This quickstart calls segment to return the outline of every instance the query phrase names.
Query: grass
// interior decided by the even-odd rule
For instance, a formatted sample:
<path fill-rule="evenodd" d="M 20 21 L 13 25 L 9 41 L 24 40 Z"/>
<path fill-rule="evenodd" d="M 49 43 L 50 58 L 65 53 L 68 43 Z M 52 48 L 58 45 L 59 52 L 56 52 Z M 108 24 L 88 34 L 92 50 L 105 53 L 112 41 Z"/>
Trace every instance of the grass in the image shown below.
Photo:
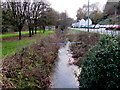
<path fill-rule="evenodd" d="M 81 32 L 92 33 L 98 34 L 102 36 L 109 36 L 109 35 L 97 33 L 98 32 L 91 32 L 93 31 L 88 32 L 75 29 L 69 29 L 76 32 Z"/>
<path fill-rule="evenodd" d="M 2 42 L 2 48 L 0 48 L 0 51 L 3 51 L 0 53 L 1 55 L 0 59 L 2 59 L 6 57 L 7 56 L 9 56 L 13 54 L 18 51 L 19 51 L 23 48 L 37 41 L 38 40 L 39 40 L 55 32 L 51 31 L 46 31 L 42 36 L 31 39 L 27 40 L 16 41 Z"/>
<path fill-rule="evenodd" d="M 87 31 L 83 31 L 75 29 L 69 29 L 76 32 L 85 32 Z"/>
<path fill-rule="evenodd" d="M 2 57 L 2 43 L 0 41 L 0 60 Z"/>
<path fill-rule="evenodd" d="M 19 32 L 15 32 L 17 33 L 5 34 L 0 34 L 0 38 L 5 38 L 13 36 L 18 36 L 19 34 Z M 25 34 L 29 34 L 29 31 L 23 31 L 20 33 Z M 37 33 L 43 33 L 43 31 L 37 31 Z M 44 31 L 47 32 L 51 32 L 49 31 Z"/>

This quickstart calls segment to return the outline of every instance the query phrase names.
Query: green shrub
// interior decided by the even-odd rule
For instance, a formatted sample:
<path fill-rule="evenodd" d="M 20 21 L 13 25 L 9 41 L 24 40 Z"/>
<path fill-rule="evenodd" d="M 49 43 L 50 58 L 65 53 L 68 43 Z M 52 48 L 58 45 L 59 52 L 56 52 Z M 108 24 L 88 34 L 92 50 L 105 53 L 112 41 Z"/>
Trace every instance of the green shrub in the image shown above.
<path fill-rule="evenodd" d="M 80 87 L 82 89 L 86 89 L 97 90 L 101 88 L 107 89 L 116 88 L 120 88 L 120 38 L 116 36 L 117 37 L 113 37 L 107 36 L 103 38 L 102 38 L 99 43 L 98 45 L 97 45 L 89 51 L 83 61 L 82 69 L 81 73 L 79 77 Z"/>

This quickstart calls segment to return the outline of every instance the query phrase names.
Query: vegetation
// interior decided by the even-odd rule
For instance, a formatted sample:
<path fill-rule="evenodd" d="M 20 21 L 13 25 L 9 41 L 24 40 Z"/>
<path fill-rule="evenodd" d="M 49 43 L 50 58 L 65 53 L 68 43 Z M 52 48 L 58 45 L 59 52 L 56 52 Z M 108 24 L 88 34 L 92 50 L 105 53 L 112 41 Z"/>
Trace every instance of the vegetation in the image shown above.
<path fill-rule="evenodd" d="M 57 28 L 59 27 L 60 29 L 63 25 L 61 24 L 64 24 L 65 27 L 71 24 L 73 20 L 74 19 L 69 18 L 66 13 L 59 13 L 52 8 L 50 6 L 49 2 L 48 2 L 41 0 L 38 2 L 35 1 L 31 2 L 27 2 L 23 1 L 23 3 L 21 0 L 18 2 L 8 2 L 10 1 L 2 2 L 1 8 L 2 10 L 2 20 L 3 18 L 2 25 L 2 31 L 1 33 L 9 32 L 10 31 L 15 31 L 13 32 L 19 31 L 19 41 L 21 38 L 22 30 L 24 30 L 24 27 L 28 29 L 29 29 L 29 37 L 33 37 L 31 36 L 37 33 L 37 29 L 40 28 L 40 30 L 41 30 L 45 31 L 45 27 L 48 26 L 48 27 L 53 26 L 55 26 Z M 65 23 L 64 21 L 63 19 L 65 19 Z"/>
<path fill-rule="evenodd" d="M 7 56 L 11 55 L 25 47 L 28 46 L 28 45 L 33 43 L 40 39 L 41 39 L 51 34 L 52 33 L 54 32 L 52 31 L 46 31 L 44 34 L 31 39 L 25 40 L 27 39 L 24 39 L 20 41 L 10 41 L 4 42 L 4 41 L 3 39 L 2 46 L 2 58 L 6 57 Z M 4 37 L 7 37 L 12 35 L 14 34 L 8 34 L 6 35 L 5 33 Z M 29 32 L 23 32 L 25 34 Z M 16 33 L 15 35 L 17 35 Z M 39 33 L 40 33 L 40 32 L 39 31 Z M 14 38 L 14 37 L 13 36 L 13 38 Z"/>
<path fill-rule="evenodd" d="M 120 37 L 116 36 L 117 37 L 112 37 L 108 36 L 103 38 L 99 41 L 98 45 L 97 45 L 89 51 L 84 60 L 83 59 L 82 70 L 79 78 L 80 84 L 80 88 L 83 89 L 90 89 L 95 90 L 99 88 L 108 89 L 116 88 L 120 88 L 120 73 L 119 75 L 120 69 L 120 64 L 119 66 L 120 60 Z"/>
<path fill-rule="evenodd" d="M 49 43 L 60 43 L 61 39 L 60 32 L 59 33 L 55 33 L 49 36 L 50 33 L 54 33 L 52 31 L 46 32 L 45 33 L 46 27 L 55 27 L 59 29 L 60 28 L 65 27 L 65 28 L 72 23 L 72 19 L 68 17 L 66 13 L 59 13 L 52 8 L 50 7 L 50 3 L 45 0 L 41 0 L 37 2 L 35 0 L 32 2 L 28 2 L 20 0 L 18 1 L 20 2 L 11 2 L 8 0 L 6 0 L 0 4 L 3 4 L 0 6 L 2 10 L 2 19 L 3 19 L 1 27 L 2 27 L 2 31 L 1 32 L 0 37 L 2 40 L 0 43 L 1 44 L 0 49 L 2 54 L 0 58 L 1 59 L 2 58 L 3 65 L 2 66 L 2 75 L 3 79 L 2 84 L 3 88 L 26 88 L 30 89 L 35 88 L 48 88 L 50 84 L 50 75 L 54 66 L 58 50 L 60 46 L 56 45 L 52 45 Z M 42 33 L 37 31 L 38 29 L 42 31 L 43 31 L 44 35 L 35 33 Z M 29 30 L 29 32 L 21 32 L 24 30 Z M 18 42 L 18 39 L 15 38 L 20 38 Z M 6 34 L 4 33 L 9 32 Z M 53 28 L 49 29 L 52 30 L 52 29 Z"/>
<path fill-rule="evenodd" d="M 48 1 L 44 0 L 37 1 L 35 0 L 28 2 L 21 0 L 18 2 L 10 2 L 9 0 L 5 0 L 0 7 L 2 12 L 2 23 L 0 26 L 2 29 L 0 36 L 1 41 L 0 42 L 0 52 L 1 56 L 0 58 L 2 62 L 2 75 L 0 74 L 2 77 L 2 86 L 4 90 L 4 88 L 31 89 L 50 88 L 51 80 L 51 75 L 55 65 L 56 59 L 60 45 L 56 44 L 50 44 L 53 43 L 62 43 L 67 41 L 78 42 L 74 44 L 71 44 L 72 57 L 76 60 L 69 63 L 77 65 L 82 69 L 81 73 L 78 78 L 80 85 L 80 89 L 89 89 L 96 90 L 99 88 L 107 89 L 116 88 L 120 88 L 120 64 L 119 66 L 120 60 L 120 36 L 113 36 L 103 35 L 92 32 L 86 32 L 74 29 L 66 30 L 66 28 L 72 24 L 74 20 L 68 16 L 66 12 L 59 13 L 50 7 L 50 3 Z M 99 3 L 94 3 L 89 5 L 90 17 L 94 24 L 120 24 L 120 1 L 115 3 L 108 2 L 105 6 L 104 12 L 101 12 L 99 8 Z M 84 4 L 83 7 L 78 9 L 76 17 L 77 17 L 76 22 L 82 19 L 88 19 L 88 5 Z M 47 26 L 51 30 L 53 26 L 55 31 L 53 31 L 45 31 Z M 30 30 L 28 31 L 22 31 L 24 30 Z M 38 31 L 38 29 L 41 30 L 42 31 Z M 68 62 L 71 60 L 69 58 Z M 19 38 L 19 40 L 15 38 Z M 1 66 L 0 69 L 1 71 Z"/>
<path fill-rule="evenodd" d="M 120 17 L 120 15 L 116 16 L 115 16 L 113 21 L 113 18 L 110 18 L 110 17 L 103 20 L 99 22 L 99 24 L 103 24 L 101 25 L 108 24 L 119 24 L 120 22 L 119 23 Z"/>
<path fill-rule="evenodd" d="M 5 38 L 13 36 L 18 36 L 20 34 L 17 32 L 15 33 L 14 33 L 6 34 L 8 33 L 4 34 L 0 34 L 0 38 Z M 21 34 L 29 34 L 29 32 L 27 31 L 22 31 Z M 43 31 L 37 31 L 37 33 L 43 33 Z M 54 32 L 52 31 L 46 31 L 45 33 Z"/>
<path fill-rule="evenodd" d="M 86 32 L 84 31 L 79 30 L 77 29 L 72 29 L 74 28 L 70 29 L 71 31 L 78 32 Z"/>
<path fill-rule="evenodd" d="M 90 17 L 92 20 L 93 24 L 99 24 L 97 23 L 101 21 L 103 17 L 103 13 L 100 11 L 99 7 L 100 3 L 96 2 L 97 3 L 90 4 L 89 8 L 90 10 Z M 77 20 L 86 19 L 87 19 L 88 15 L 88 5 L 84 4 L 83 7 L 78 9 L 77 11 L 77 15 L 75 16 L 77 16 Z"/>
<path fill-rule="evenodd" d="M 83 69 L 82 70 L 81 73 L 78 78 L 79 79 L 80 89 L 85 90 L 87 89 L 98 90 L 98 88 L 107 89 L 116 88 L 120 88 L 120 74 L 119 76 L 120 68 L 119 62 L 120 60 L 120 55 L 119 57 L 120 51 L 120 37 L 118 36 L 113 36 L 101 35 L 96 33 L 80 32 L 82 31 L 71 30 L 70 33 L 67 34 L 67 38 L 68 37 L 70 41 L 74 42 L 78 42 L 80 43 L 73 44 L 71 45 L 71 49 L 73 56 L 73 57 L 76 61 L 73 64 L 79 65 L 78 66 Z"/>
<path fill-rule="evenodd" d="M 50 10 L 49 3 L 44 1 L 34 2 L 36 1 L 32 2 L 24 2 L 26 1 L 22 2 L 21 0 L 18 2 L 9 2 L 11 1 L 2 2 L 1 9 L 2 7 L 2 16 L 3 20 L 2 25 L 2 31 L 3 33 L 9 31 L 11 31 L 11 29 L 14 29 L 14 31 L 19 31 L 19 41 L 21 38 L 21 33 L 22 35 L 21 31 L 22 31 L 24 27 L 28 27 L 26 28 L 29 29 L 29 37 L 30 37 L 35 34 L 34 33 L 34 31 L 36 35 L 37 31 L 37 28 L 40 27 L 41 24 L 43 27 L 43 23 L 42 25 L 43 22 L 45 27 L 46 26 L 50 24 L 46 23 L 45 22 L 47 21 L 46 17 L 43 17 L 47 15 L 44 13 L 48 13 Z M 44 28 L 40 28 L 45 31 L 45 28 L 43 29 Z M 44 21 L 41 21 L 41 19 L 44 19 Z M 55 20 L 57 20 L 56 18 Z M 51 20 L 50 22 L 52 22 Z"/>
<path fill-rule="evenodd" d="M 73 21 L 73 19 L 69 18 L 66 12 L 62 12 L 59 16 L 59 19 L 58 26 L 60 26 L 60 29 L 63 30 L 67 28 L 69 25 L 70 27 Z"/>
<path fill-rule="evenodd" d="M 110 35 L 102 34 L 95 32 L 90 31 L 89 33 L 94 34 L 96 34 L 102 36 L 108 36 Z M 82 31 L 77 29 L 72 29 L 74 28 L 70 29 L 71 30 L 75 32 L 79 32 L 78 33 L 82 32 L 86 33 L 84 32 L 88 33 L 86 31 Z"/>
<path fill-rule="evenodd" d="M 35 43 L 29 46 L 24 48 L 20 51 L 15 53 L 14 55 L 6 57 L 4 61 L 3 59 L 3 88 L 15 88 L 19 89 L 23 88 L 26 89 L 31 89 L 36 88 L 34 89 L 41 88 L 48 88 L 50 84 L 51 73 L 53 70 L 53 69 L 57 55 L 58 49 L 59 49 L 59 45 L 52 45 L 49 43 L 60 43 L 61 41 L 59 34 L 53 34 L 49 36 L 41 39 L 42 40 L 39 40 Z"/>
<path fill-rule="evenodd" d="M 92 20 L 94 25 L 95 24 L 99 24 L 97 23 L 102 24 L 120 24 L 119 20 L 120 22 L 119 14 L 120 16 L 120 1 L 116 2 L 109 2 L 109 0 L 108 0 L 106 4 L 103 12 L 101 12 L 100 8 L 99 10 L 100 4 L 97 2 L 92 4 L 91 3 L 89 7 L 90 11 L 90 17 Z M 77 12 L 77 16 L 76 14 L 77 20 L 83 19 L 86 19 L 88 16 L 87 17 L 88 13 L 87 14 L 88 10 L 88 5 L 84 4 L 83 7 L 78 9 Z"/>
<path fill-rule="evenodd" d="M 72 42 L 78 42 L 80 43 L 72 44 L 71 47 L 71 51 L 73 52 L 72 55 L 73 53 L 73 57 L 77 62 L 75 63 L 79 66 L 81 66 L 81 63 L 85 55 L 89 50 L 90 48 L 97 44 L 99 40 L 102 36 L 96 33 L 84 32 L 73 30 L 69 30 L 71 31 L 67 34 L 67 38 Z"/>

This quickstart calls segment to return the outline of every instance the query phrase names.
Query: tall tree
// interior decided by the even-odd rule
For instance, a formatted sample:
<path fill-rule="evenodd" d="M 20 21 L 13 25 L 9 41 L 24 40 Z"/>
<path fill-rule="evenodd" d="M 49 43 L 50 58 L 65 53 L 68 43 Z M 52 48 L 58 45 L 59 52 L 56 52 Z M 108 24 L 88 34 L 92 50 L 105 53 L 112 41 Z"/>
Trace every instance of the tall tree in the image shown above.
<path fill-rule="evenodd" d="M 77 15 L 76 16 L 78 20 L 82 19 L 86 17 L 86 12 L 81 8 L 79 8 L 77 12 Z"/>
<path fill-rule="evenodd" d="M 32 15 L 33 17 L 31 9 L 32 7 L 31 6 L 31 2 L 27 2 L 27 10 L 26 14 L 27 12 L 26 17 L 27 23 L 29 30 L 29 37 L 33 36 L 32 35 L 31 33 L 32 29 Z"/>
<path fill-rule="evenodd" d="M 73 23 L 73 19 L 68 17 L 68 16 L 66 12 L 62 12 L 62 14 L 61 12 L 59 16 L 59 20 L 58 24 L 62 31 L 63 30 L 65 29 Z"/>
<path fill-rule="evenodd" d="M 21 40 L 21 31 L 24 25 L 26 18 L 25 20 L 26 10 L 27 9 L 26 6 L 27 6 L 26 3 L 27 2 L 22 2 L 19 0 L 21 2 L 4 2 L 3 6 L 4 5 L 5 5 L 3 9 L 4 9 L 5 13 L 9 12 L 8 15 L 9 13 L 9 18 L 6 18 L 9 20 L 10 24 L 16 27 L 17 27 L 17 28 L 19 31 L 19 40 Z"/>
<path fill-rule="evenodd" d="M 102 19 L 103 17 L 103 13 L 100 11 L 95 11 L 93 12 L 92 12 L 90 16 L 94 24 L 98 24 Z"/>
<path fill-rule="evenodd" d="M 83 7 L 78 9 L 77 11 L 77 15 L 76 16 L 78 20 L 82 19 L 86 19 L 88 16 L 88 5 L 84 4 Z M 93 4 L 89 5 L 89 12 L 90 10 L 89 14 L 90 14 L 96 11 L 100 11 L 99 6 L 100 6 L 99 2 L 94 2 L 96 3 L 91 3 Z"/>
<path fill-rule="evenodd" d="M 48 23 L 47 18 L 47 14 L 49 11 L 49 6 L 50 6 L 48 2 L 46 3 L 47 2 L 42 2 L 41 5 L 40 11 L 41 9 L 40 14 L 40 16 L 38 18 L 39 21 L 38 21 L 40 25 L 41 29 L 43 29 L 43 34 L 45 31 L 45 26 L 47 26 L 47 21 Z"/>
<path fill-rule="evenodd" d="M 46 13 L 47 17 L 47 25 L 49 26 L 50 25 L 54 25 L 55 27 L 59 18 L 59 13 L 53 9 L 51 8 L 50 7 Z"/>
<path fill-rule="evenodd" d="M 39 26 L 40 22 L 40 20 L 43 24 L 45 22 L 41 20 L 45 19 L 44 18 L 43 16 L 43 12 L 44 14 L 45 12 L 48 7 L 47 8 L 48 5 L 49 4 L 43 1 L 42 0 L 38 2 L 39 1 L 34 0 L 31 4 L 31 2 L 28 2 L 29 6 L 28 4 L 27 13 L 27 22 L 29 29 L 29 36 L 32 37 L 30 36 L 34 35 L 34 30 L 36 35 L 37 31 L 37 27 Z"/>

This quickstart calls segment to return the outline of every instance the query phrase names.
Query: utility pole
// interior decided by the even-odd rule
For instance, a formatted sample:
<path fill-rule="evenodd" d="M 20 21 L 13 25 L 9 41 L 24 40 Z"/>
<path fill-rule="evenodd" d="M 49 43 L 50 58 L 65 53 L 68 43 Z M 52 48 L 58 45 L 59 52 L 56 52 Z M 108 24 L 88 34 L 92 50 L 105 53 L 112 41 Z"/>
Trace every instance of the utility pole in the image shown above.
<path fill-rule="evenodd" d="M 89 0 L 88 1 L 88 33 L 89 31 Z"/>
<path fill-rule="evenodd" d="M 67 26 L 67 14 L 66 16 L 67 12 L 65 9 L 65 30 Z"/>

